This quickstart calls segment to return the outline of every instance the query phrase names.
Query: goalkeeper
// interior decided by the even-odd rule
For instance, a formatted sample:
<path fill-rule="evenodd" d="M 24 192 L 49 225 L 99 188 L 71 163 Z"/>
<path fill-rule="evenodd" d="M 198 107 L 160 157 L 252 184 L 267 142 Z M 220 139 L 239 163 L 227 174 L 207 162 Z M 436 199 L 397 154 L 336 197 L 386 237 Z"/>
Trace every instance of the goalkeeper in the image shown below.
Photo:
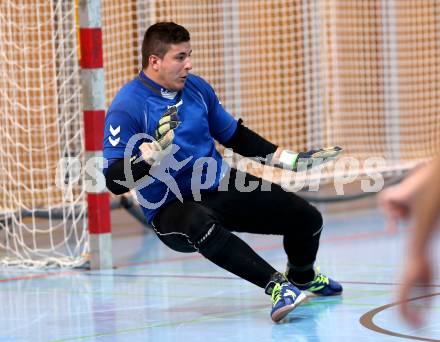
<path fill-rule="evenodd" d="M 337 149 L 321 150 L 298 154 L 284 150 L 263 138 L 245 126 L 241 120 L 237 121 L 222 107 L 212 87 L 200 77 L 192 74 L 190 35 L 184 27 L 170 22 L 153 24 L 145 33 L 142 45 L 142 69 L 137 77 L 122 87 L 114 99 L 106 117 L 104 140 L 104 156 L 109 163 L 105 173 L 107 186 L 112 193 L 121 194 L 135 188 L 146 216 L 160 240 L 174 250 L 182 252 L 197 252 L 220 267 L 264 289 L 272 298 L 271 319 L 277 323 L 306 298 L 302 290 L 325 296 L 342 293 L 342 286 L 321 273 L 314 266 L 323 224 L 321 213 L 317 209 L 295 194 L 286 192 L 278 184 L 271 184 L 271 191 L 263 191 L 261 179 L 229 167 L 225 169 L 223 161 L 215 146 L 215 140 L 245 157 L 264 159 L 267 163 L 296 170 L 303 161 L 308 168 L 317 157 L 325 157 L 317 160 L 325 162 L 327 157 L 333 157 L 338 153 Z M 232 232 L 243 232 L 282 235 L 284 249 L 287 255 L 287 271 L 283 274 L 273 268 Z M 200 199 L 192 194 L 191 180 L 193 172 L 200 172 L 202 179 L 212 178 L 211 186 L 200 190 Z M 235 187 L 237 178 L 260 184 L 255 190 L 244 192 Z M 216 163 L 207 167 L 197 162 L 208 158 Z M 180 167 L 163 169 L 171 161 L 176 162 Z M 143 139 L 131 142 L 137 135 Z"/>

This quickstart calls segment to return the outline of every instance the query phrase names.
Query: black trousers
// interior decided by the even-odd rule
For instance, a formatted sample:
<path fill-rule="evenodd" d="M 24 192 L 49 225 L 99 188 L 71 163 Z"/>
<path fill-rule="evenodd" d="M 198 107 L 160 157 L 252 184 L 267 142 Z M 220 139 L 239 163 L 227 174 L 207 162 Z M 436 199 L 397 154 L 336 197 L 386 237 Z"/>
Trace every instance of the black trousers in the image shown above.
<path fill-rule="evenodd" d="M 182 252 L 192 252 L 199 251 L 208 258 L 217 253 L 222 249 L 228 236 L 232 232 L 244 232 L 260 234 L 274 234 L 283 236 L 283 245 L 290 264 L 300 269 L 313 265 L 319 246 L 319 240 L 323 222 L 320 212 L 313 206 L 295 194 L 284 191 L 279 185 L 265 181 L 252 175 L 231 169 L 230 173 L 223 179 L 223 184 L 218 188 L 223 190 L 203 192 L 200 201 L 195 201 L 192 196 L 184 199 L 183 203 L 177 200 L 168 204 L 162 208 L 153 220 L 154 229 L 161 240 L 168 246 L 174 250 Z M 257 187 L 251 191 L 242 191 L 235 184 L 244 179 L 246 185 L 259 183 Z"/>

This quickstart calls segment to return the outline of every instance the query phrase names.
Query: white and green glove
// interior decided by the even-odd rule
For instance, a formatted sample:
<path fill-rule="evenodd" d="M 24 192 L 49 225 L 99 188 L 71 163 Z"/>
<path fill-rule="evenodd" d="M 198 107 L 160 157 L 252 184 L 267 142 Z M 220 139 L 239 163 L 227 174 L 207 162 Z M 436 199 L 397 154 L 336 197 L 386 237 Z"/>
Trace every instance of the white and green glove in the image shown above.
<path fill-rule="evenodd" d="M 155 130 L 155 141 L 144 143 L 140 145 L 140 149 L 144 160 L 151 165 L 158 163 L 167 155 L 171 152 L 172 148 L 172 144 L 174 139 L 174 130 L 179 126 L 181 122 L 179 118 L 176 106 L 171 106 L 160 119 L 157 126 Z"/>
<path fill-rule="evenodd" d="M 338 146 L 331 146 L 323 148 L 311 150 L 306 152 L 301 152 L 297 153 L 287 150 L 283 150 L 280 155 L 279 160 L 280 167 L 293 170 L 294 171 L 304 171 L 311 168 L 333 160 L 342 152 L 342 148 Z"/>

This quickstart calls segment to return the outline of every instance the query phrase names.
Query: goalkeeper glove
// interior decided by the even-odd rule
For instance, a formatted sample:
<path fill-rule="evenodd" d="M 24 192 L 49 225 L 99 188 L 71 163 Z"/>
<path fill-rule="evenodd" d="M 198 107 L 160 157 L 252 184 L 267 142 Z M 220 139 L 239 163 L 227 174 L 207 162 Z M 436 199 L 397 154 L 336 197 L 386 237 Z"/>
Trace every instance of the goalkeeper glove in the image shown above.
<path fill-rule="evenodd" d="M 167 149 L 172 144 L 174 137 L 174 129 L 178 127 L 181 124 L 178 114 L 176 106 L 171 106 L 160 119 L 156 128 L 155 133 L 155 138 L 158 143 L 163 150 Z"/>
<path fill-rule="evenodd" d="M 156 140 L 151 142 L 141 144 L 139 148 L 145 161 L 151 165 L 155 163 L 159 163 L 166 155 L 170 153 L 172 149 L 172 145 L 174 138 L 174 130 L 179 126 L 181 122 L 179 118 L 176 106 L 171 106 L 160 119 L 154 133 Z"/>
<path fill-rule="evenodd" d="M 287 150 L 282 151 L 279 159 L 279 163 L 281 167 L 293 170 L 294 171 L 302 170 L 306 170 L 330 161 L 335 159 L 338 154 L 342 152 L 342 148 L 337 146 L 332 146 L 323 148 L 312 150 L 305 152 L 301 152 L 297 153 Z"/>

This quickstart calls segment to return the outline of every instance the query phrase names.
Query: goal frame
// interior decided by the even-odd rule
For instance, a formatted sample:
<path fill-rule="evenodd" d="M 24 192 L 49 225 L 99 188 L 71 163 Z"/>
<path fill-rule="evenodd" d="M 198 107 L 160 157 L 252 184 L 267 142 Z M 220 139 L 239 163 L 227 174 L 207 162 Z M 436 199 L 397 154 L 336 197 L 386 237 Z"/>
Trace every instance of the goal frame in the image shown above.
<path fill-rule="evenodd" d="M 103 159 L 103 134 L 105 115 L 105 86 L 103 62 L 102 41 L 101 0 L 79 0 L 78 5 L 80 48 L 80 59 L 83 115 L 84 123 L 86 165 L 91 162 L 96 166 L 87 172 L 93 182 L 86 182 L 87 201 L 88 211 L 88 221 L 90 264 L 90 269 L 109 269 L 113 267 L 112 254 L 112 242 L 110 212 L 110 196 L 105 186 L 90 186 L 102 176 Z"/>

